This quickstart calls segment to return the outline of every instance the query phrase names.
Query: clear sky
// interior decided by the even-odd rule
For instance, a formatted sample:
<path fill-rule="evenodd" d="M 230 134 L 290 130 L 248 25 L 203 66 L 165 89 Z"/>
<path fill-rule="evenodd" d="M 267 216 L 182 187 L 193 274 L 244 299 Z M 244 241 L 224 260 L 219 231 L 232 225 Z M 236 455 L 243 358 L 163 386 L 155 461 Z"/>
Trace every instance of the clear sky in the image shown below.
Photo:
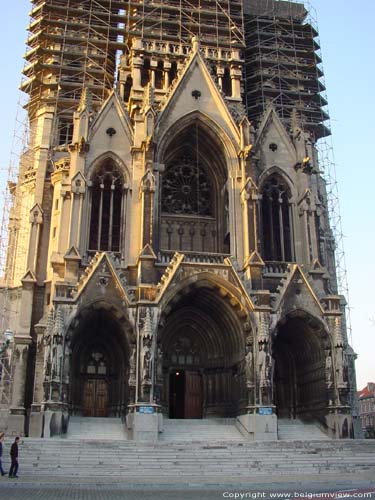
<path fill-rule="evenodd" d="M 317 13 L 331 120 L 341 207 L 348 274 L 354 350 L 358 353 L 357 368 L 358 387 L 362 388 L 367 381 L 375 381 L 375 237 L 375 197 L 374 184 L 375 156 L 370 146 L 375 143 L 374 125 L 375 105 L 374 87 L 375 77 L 375 31 L 373 23 L 375 16 L 375 0 L 314 0 L 313 4 Z M 28 20 L 29 0 L 17 0 L 12 2 L 3 2 L 2 12 L 3 20 L 0 32 L 0 58 L 2 65 L 0 85 L 1 91 L 0 134 L 0 170 L 6 169 L 9 159 L 18 99 L 18 87 L 22 65 L 22 56 L 25 51 L 26 27 Z"/>

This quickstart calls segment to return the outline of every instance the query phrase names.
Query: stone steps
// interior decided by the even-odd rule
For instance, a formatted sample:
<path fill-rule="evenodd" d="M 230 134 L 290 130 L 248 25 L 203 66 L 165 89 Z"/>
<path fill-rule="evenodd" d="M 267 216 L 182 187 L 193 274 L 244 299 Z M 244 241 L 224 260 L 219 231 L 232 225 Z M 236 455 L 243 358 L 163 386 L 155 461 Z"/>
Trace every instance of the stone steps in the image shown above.
<path fill-rule="evenodd" d="M 330 437 L 321 430 L 318 425 L 312 422 L 307 423 L 302 421 L 298 419 L 282 419 L 278 418 L 278 439 L 283 440 L 301 440 L 308 439 L 309 441 L 322 440 L 330 440 Z"/>
<path fill-rule="evenodd" d="M 66 439 L 100 439 L 119 440 L 127 439 L 127 435 L 125 429 L 125 427 L 120 418 L 81 417 L 73 416 L 69 419 L 68 433 L 67 433 Z"/>
<path fill-rule="evenodd" d="M 164 419 L 163 423 L 164 429 L 160 436 L 160 441 L 168 442 L 179 441 L 218 441 L 225 442 L 229 441 L 234 442 L 242 442 L 244 438 L 235 425 L 235 419 L 226 418 L 222 419 Z"/>
<path fill-rule="evenodd" d="M 165 442 L 153 444 L 144 444 L 127 441 L 73 439 L 68 440 L 25 438 L 20 446 L 20 474 L 41 477 L 65 476 L 78 477 L 94 477 L 98 475 L 105 477 L 123 476 L 129 478 L 156 477 L 169 477 L 174 474 L 180 477 L 239 477 L 243 479 L 259 475 L 276 475 L 281 476 L 315 474 L 357 474 L 371 471 L 375 474 L 375 442 L 361 441 L 303 441 L 246 442 L 242 443 L 216 442 L 185 443 Z M 4 463 L 7 467 L 8 450 L 11 441 L 5 443 Z"/>

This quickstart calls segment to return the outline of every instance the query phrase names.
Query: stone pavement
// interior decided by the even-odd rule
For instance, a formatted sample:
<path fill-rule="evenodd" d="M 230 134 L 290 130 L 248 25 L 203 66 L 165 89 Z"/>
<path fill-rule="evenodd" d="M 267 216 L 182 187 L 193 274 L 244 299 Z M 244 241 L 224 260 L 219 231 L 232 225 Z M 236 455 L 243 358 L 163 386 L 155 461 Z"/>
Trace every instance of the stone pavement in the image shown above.
<path fill-rule="evenodd" d="M 288 480 L 273 482 L 272 478 L 268 478 L 261 482 L 243 483 L 235 484 L 229 483 L 218 485 L 214 483 L 203 485 L 199 481 L 181 484 L 177 478 L 171 477 L 169 483 L 159 482 L 144 484 L 117 482 L 109 483 L 103 480 L 98 476 L 95 481 L 91 478 L 82 478 L 81 483 L 71 482 L 70 478 L 51 478 L 40 481 L 36 478 L 21 478 L 12 480 L 7 478 L 0 479 L 0 498 L 5 500 L 222 500 L 226 499 L 235 500 L 245 499 L 258 500 L 286 500 L 290 499 L 301 500 L 343 500 L 375 499 L 375 480 L 361 480 L 342 478 L 301 478 L 297 481 Z"/>

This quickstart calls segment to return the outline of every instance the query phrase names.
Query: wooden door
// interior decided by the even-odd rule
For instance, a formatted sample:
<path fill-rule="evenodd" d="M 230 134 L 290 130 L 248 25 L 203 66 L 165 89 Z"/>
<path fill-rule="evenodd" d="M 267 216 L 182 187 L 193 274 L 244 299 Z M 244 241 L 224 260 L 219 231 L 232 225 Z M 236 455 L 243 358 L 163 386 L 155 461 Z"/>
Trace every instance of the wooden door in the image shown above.
<path fill-rule="evenodd" d="M 103 417 L 107 416 L 108 394 L 108 386 L 106 381 L 102 379 L 98 379 L 96 382 L 96 414 L 95 416 L 99 417 Z"/>
<path fill-rule="evenodd" d="M 202 393 L 202 379 L 201 374 L 194 372 L 188 372 L 188 370 L 185 374 L 185 418 L 202 418 L 202 404 L 203 400 Z"/>
<path fill-rule="evenodd" d="M 84 405 L 84 416 L 99 417 L 107 416 L 108 396 L 108 385 L 105 379 L 89 379 L 85 381 L 84 388 L 84 399 L 83 397 Z"/>
<path fill-rule="evenodd" d="M 96 380 L 92 379 L 90 380 L 86 380 L 84 386 L 84 399 L 83 397 L 84 403 L 84 416 L 94 416 L 95 406 L 95 381 Z"/>

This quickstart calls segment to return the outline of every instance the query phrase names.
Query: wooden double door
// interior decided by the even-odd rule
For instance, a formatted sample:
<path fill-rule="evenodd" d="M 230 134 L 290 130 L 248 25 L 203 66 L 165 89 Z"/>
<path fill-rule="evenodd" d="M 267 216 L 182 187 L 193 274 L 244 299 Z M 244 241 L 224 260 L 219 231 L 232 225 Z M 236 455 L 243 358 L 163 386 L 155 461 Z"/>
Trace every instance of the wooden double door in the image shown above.
<path fill-rule="evenodd" d="M 106 417 L 108 413 L 108 381 L 104 378 L 90 378 L 85 380 L 84 387 L 84 395 L 83 399 L 84 405 L 84 416 L 97 417 Z"/>
<path fill-rule="evenodd" d="M 202 376 L 200 373 L 186 370 L 174 370 L 170 375 L 170 399 L 169 414 L 170 418 L 181 418 L 187 419 L 202 418 L 203 406 Z"/>

